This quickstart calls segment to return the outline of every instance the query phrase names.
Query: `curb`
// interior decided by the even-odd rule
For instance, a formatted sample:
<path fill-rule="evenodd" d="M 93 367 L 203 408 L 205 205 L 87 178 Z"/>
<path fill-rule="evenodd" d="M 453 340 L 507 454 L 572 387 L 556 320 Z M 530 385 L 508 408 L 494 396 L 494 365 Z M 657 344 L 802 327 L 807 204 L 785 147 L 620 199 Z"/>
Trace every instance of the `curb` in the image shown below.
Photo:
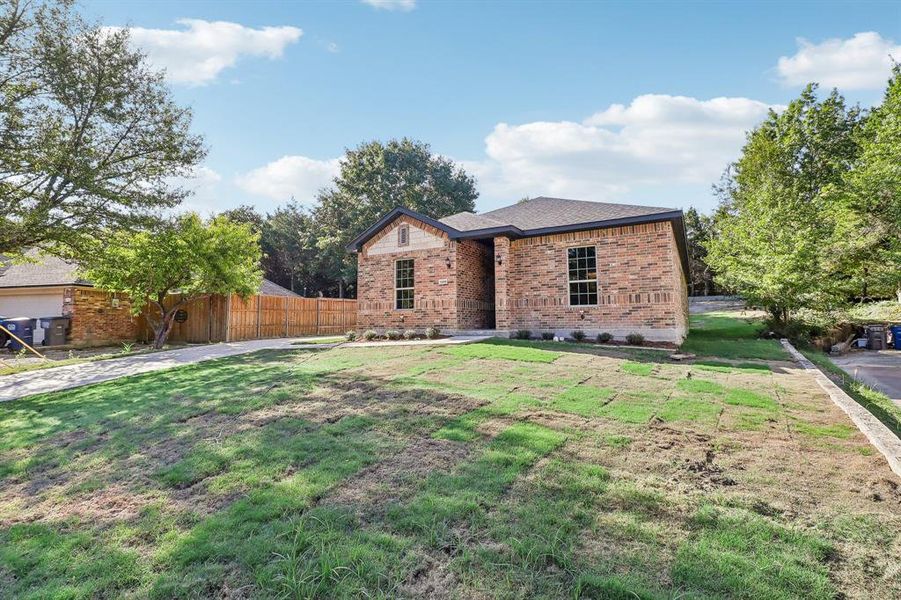
<path fill-rule="evenodd" d="M 823 373 L 820 369 L 805 357 L 786 339 L 782 339 L 781 344 L 805 370 L 812 371 L 815 379 L 820 386 L 830 397 L 835 404 L 841 408 L 875 448 L 883 455 L 892 470 L 897 476 L 901 478 L 901 441 L 880 421 L 871 413 L 859 404 Z"/>

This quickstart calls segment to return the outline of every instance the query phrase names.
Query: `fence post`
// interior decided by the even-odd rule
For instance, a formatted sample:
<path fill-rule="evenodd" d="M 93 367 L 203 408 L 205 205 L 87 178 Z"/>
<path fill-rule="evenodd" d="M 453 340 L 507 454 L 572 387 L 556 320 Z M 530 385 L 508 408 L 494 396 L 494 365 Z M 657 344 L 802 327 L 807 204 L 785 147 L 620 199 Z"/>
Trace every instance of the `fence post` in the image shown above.
<path fill-rule="evenodd" d="M 233 294 L 229 294 L 227 298 L 226 313 L 226 322 L 225 341 L 226 343 L 230 342 L 231 326 L 231 321 L 232 313 L 231 309 L 232 303 L 232 298 Z"/>
<path fill-rule="evenodd" d="M 208 298 L 208 325 L 207 329 L 208 335 L 208 343 L 211 343 L 212 339 L 212 294 Z"/>
<path fill-rule="evenodd" d="M 316 335 L 320 335 L 321 331 L 320 330 L 320 308 L 321 298 L 317 296 L 316 301 Z"/>
<path fill-rule="evenodd" d="M 288 337 L 289 333 L 289 305 L 291 298 L 287 296 L 284 296 L 285 308 L 285 330 L 284 337 Z"/>
<path fill-rule="evenodd" d="M 261 339 L 261 296 L 259 293 L 257 296 L 257 316 L 256 314 L 257 326 L 256 339 Z"/>

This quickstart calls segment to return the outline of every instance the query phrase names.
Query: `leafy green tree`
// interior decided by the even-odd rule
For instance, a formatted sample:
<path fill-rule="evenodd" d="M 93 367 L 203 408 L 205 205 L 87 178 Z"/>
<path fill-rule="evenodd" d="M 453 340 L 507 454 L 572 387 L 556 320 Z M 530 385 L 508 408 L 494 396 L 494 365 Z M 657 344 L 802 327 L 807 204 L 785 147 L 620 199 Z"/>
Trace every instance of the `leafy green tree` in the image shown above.
<path fill-rule="evenodd" d="M 381 216 L 399 205 L 436 218 L 462 211 L 472 211 L 477 194 L 474 179 L 448 159 L 432 153 L 428 144 L 404 138 L 383 143 L 376 141 L 366 143 L 346 152 L 333 188 L 320 192 L 317 205 L 313 210 L 321 273 L 328 273 L 332 282 L 337 283 L 339 296 L 343 296 L 348 283 L 356 280 L 356 257 L 346 251 L 347 244 Z"/>
<path fill-rule="evenodd" d="M 137 227 L 148 224 L 161 209 L 176 206 L 189 192 L 173 184 L 173 178 L 189 176 L 206 154 L 201 137 L 190 133 L 191 111 L 174 104 L 161 72 L 151 68 L 142 54 L 130 48 L 127 30 L 110 30 L 84 21 L 66 1 L 30 2 L 0 0 L 0 177 L 0 253 L 16 254 L 32 246 L 55 252 L 82 252 L 92 236 L 123 227 Z"/>
<path fill-rule="evenodd" d="M 257 211 L 253 206 L 243 204 L 234 208 L 222 211 L 219 215 L 233 222 L 246 224 L 250 226 L 252 230 L 259 233 L 263 230 L 266 218 Z"/>
<path fill-rule="evenodd" d="M 709 242 L 713 234 L 713 217 L 699 213 L 695 208 L 691 207 L 685 213 L 684 218 L 686 233 L 689 264 L 689 271 L 688 275 L 690 295 L 697 296 L 704 296 L 714 294 L 716 290 L 713 273 L 706 260 L 707 254 L 706 246 Z"/>
<path fill-rule="evenodd" d="M 831 251 L 838 265 L 849 273 L 857 295 L 862 299 L 894 296 L 901 304 L 901 66 L 895 65 L 882 105 L 873 110 L 860 132 L 859 140 L 861 151 L 851 170 L 846 173 L 841 183 L 833 188 L 828 195 L 834 202 L 833 219 L 836 225 Z"/>
<path fill-rule="evenodd" d="M 306 295 L 318 291 L 327 291 L 334 282 L 326 269 L 318 243 L 317 226 L 312 215 L 300 205 L 292 200 L 288 205 L 279 208 L 267 217 L 263 230 L 262 243 L 267 256 L 264 260 L 267 276 L 294 291 Z"/>
<path fill-rule="evenodd" d="M 716 233 L 707 244 L 709 265 L 716 271 L 718 283 L 742 294 L 752 303 L 765 308 L 771 313 L 777 326 L 784 325 L 796 310 L 804 307 L 825 308 L 841 301 L 842 276 L 822 250 L 832 237 L 833 224 L 824 190 L 840 183 L 858 154 L 857 133 L 862 121 L 859 109 L 847 107 L 843 98 L 835 90 L 822 100 L 817 98 L 816 85 L 811 84 L 781 113 L 771 112 L 763 123 L 750 133 L 739 160 L 727 171 L 720 189 L 721 204 L 716 222 Z"/>
<path fill-rule="evenodd" d="M 220 216 L 204 223 L 196 213 L 186 213 L 152 230 L 135 232 L 117 231 L 98 246 L 85 266 L 85 274 L 99 289 L 126 294 L 130 299 L 132 312 L 137 316 L 148 304 L 155 309 L 148 314 L 148 320 L 154 332 L 153 348 L 162 348 L 173 325 L 176 311 L 189 302 L 215 294 L 248 296 L 258 292 L 261 282 L 259 236 L 246 224 L 239 224 Z M 172 293 L 182 294 L 180 300 L 167 308 L 165 304 L 166 297 Z"/>

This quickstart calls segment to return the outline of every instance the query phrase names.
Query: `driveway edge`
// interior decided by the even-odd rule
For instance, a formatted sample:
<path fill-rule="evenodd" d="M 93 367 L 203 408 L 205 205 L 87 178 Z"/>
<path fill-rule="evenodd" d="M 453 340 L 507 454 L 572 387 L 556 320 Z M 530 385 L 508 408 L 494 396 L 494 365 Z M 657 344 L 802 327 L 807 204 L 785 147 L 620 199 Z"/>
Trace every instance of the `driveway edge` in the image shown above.
<path fill-rule="evenodd" d="M 901 479 L 901 441 L 880 421 L 871 413 L 853 399 L 802 354 L 786 339 L 782 339 L 781 344 L 805 370 L 812 371 L 815 379 L 820 386 L 830 397 L 834 403 L 842 409 L 876 449 L 884 456 L 893 472 Z"/>

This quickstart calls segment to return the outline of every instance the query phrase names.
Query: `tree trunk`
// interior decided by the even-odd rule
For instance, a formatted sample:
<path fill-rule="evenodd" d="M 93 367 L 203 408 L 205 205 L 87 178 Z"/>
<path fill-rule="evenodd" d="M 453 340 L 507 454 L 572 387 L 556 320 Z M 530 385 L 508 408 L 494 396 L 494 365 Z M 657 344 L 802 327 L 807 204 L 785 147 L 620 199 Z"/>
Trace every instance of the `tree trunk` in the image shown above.
<path fill-rule="evenodd" d="M 339 279 L 339 298 L 343 298 L 344 296 L 344 284 L 343 279 Z"/>
<path fill-rule="evenodd" d="M 153 345 L 153 349 L 159 350 L 163 348 L 174 321 L 171 317 L 168 317 L 163 319 L 159 328 L 155 329 L 155 333 Z"/>
<path fill-rule="evenodd" d="M 896 296 L 898 303 L 901 303 L 901 285 L 899 285 L 896 289 Z"/>
<path fill-rule="evenodd" d="M 158 323 L 151 323 L 154 333 L 153 348 L 157 350 L 162 349 L 175 323 L 174 316 L 179 309 L 190 301 L 206 297 L 207 296 L 201 296 L 189 298 L 184 298 L 166 311 L 163 301 L 163 295 L 159 300 L 153 303 L 157 308 L 160 314 L 160 319 Z"/>

